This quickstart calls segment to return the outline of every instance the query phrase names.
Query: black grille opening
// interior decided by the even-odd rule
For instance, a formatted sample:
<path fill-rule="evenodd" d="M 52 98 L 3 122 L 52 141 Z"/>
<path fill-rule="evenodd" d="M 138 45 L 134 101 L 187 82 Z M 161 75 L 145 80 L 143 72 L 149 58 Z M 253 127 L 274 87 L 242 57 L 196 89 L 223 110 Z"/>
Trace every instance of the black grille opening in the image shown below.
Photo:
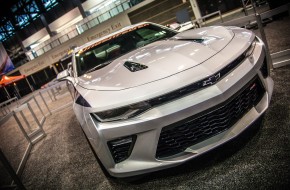
<path fill-rule="evenodd" d="M 136 139 L 136 135 L 131 135 L 133 136 L 129 136 L 120 138 L 110 141 L 107 143 L 115 163 L 119 163 L 127 159 L 130 155 L 134 146 Z"/>
<path fill-rule="evenodd" d="M 160 135 L 156 154 L 156 158 L 163 158 L 175 155 L 182 152 L 187 148 L 193 145 L 205 140 L 218 134 L 228 129 L 232 126 L 260 101 L 264 94 L 265 90 L 257 76 L 242 89 L 238 92 L 231 98 L 225 102 L 199 114 L 186 119 L 179 122 L 163 128 Z"/>

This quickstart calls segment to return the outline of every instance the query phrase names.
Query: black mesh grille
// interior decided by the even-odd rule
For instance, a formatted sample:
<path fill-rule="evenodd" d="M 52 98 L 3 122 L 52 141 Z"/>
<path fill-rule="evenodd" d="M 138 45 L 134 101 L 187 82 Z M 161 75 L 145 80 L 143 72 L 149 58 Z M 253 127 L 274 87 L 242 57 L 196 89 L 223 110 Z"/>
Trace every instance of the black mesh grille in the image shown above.
<path fill-rule="evenodd" d="M 156 155 L 157 158 L 162 158 L 174 155 L 184 151 L 187 148 L 202 141 L 220 133 L 228 129 L 242 117 L 246 113 L 254 106 L 260 101 L 265 91 L 260 82 L 257 76 L 241 90 L 229 100 L 209 110 L 207 110 L 200 114 L 163 128 L 161 132 L 158 144 Z"/>

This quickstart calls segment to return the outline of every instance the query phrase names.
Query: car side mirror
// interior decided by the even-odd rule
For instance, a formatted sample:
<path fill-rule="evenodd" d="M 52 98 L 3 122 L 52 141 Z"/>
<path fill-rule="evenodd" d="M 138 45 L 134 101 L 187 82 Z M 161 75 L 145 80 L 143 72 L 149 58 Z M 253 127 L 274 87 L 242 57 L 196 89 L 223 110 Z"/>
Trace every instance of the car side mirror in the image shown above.
<path fill-rule="evenodd" d="M 57 75 L 57 80 L 62 81 L 63 80 L 67 80 L 73 83 L 74 82 L 74 78 L 70 76 L 70 74 L 68 70 L 67 69 L 61 72 Z"/>

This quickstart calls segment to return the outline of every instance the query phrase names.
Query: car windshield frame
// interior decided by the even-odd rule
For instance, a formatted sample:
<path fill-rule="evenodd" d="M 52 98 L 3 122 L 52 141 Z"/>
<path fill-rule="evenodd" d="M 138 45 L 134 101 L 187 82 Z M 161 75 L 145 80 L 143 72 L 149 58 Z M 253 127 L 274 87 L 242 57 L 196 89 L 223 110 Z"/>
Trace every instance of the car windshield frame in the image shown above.
<path fill-rule="evenodd" d="M 147 23 L 145 24 L 139 25 L 124 31 L 111 35 L 106 38 L 91 45 L 81 49 L 75 53 L 76 66 L 77 76 L 81 76 L 85 74 L 102 68 L 114 61 L 116 59 L 132 51 L 151 43 L 162 40 L 170 38 L 176 35 L 177 32 L 162 26 L 154 25 L 156 24 Z"/>

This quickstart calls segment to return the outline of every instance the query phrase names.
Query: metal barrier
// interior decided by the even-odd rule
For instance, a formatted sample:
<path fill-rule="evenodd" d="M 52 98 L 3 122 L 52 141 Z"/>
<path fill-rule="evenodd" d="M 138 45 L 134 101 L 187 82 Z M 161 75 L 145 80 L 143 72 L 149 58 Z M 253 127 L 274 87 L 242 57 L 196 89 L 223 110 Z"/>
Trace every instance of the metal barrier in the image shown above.
<path fill-rule="evenodd" d="M 271 56 L 273 68 L 276 68 L 284 66 L 290 64 L 290 50 L 288 49 L 289 50 L 285 50 L 271 54 Z M 288 12 L 289 18 L 290 16 L 290 3 L 285 5 L 284 5 L 275 9 L 265 12 L 261 14 L 261 19 L 263 20 L 269 18 L 270 18 L 275 15 L 285 12 Z"/>
<path fill-rule="evenodd" d="M 30 133 L 28 133 L 25 131 L 24 131 L 27 135 L 32 144 L 35 144 L 44 137 L 46 136 L 46 135 L 43 129 L 43 125 L 45 120 L 45 116 L 40 122 L 32 108 L 30 103 L 28 102 L 21 105 L 21 106 L 17 108 L 13 111 L 14 113 L 13 115 L 16 121 L 20 128 L 24 130 L 23 126 L 17 114 L 18 113 L 20 113 L 21 116 L 30 131 Z M 33 121 L 35 121 L 35 122 L 38 127 L 37 129 L 33 130 L 32 126 L 32 122 L 28 122 L 28 121 L 27 117 L 24 116 L 23 111 L 23 110 L 27 109 L 31 114 Z"/>
<path fill-rule="evenodd" d="M 259 31 L 261 39 L 262 39 L 265 45 L 266 54 L 266 58 L 269 64 L 268 70 L 270 70 L 270 68 L 273 68 L 272 64 L 272 60 L 270 54 L 268 45 L 262 22 L 261 16 L 258 14 L 253 14 L 251 15 L 250 15 L 236 19 L 227 22 L 221 23 L 220 24 L 220 25 L 229 26 L 234 26 L 245 27 L 249 24 L 256 23 L 258 26 Z"/>
<path fill-rule="evenodd" d="M 273 16 L 281 13 L 286 12 L 288 11 L 289 17 L 290 15 L 290 3 L 285 5 L 284 5 L 269 11 L 262 13 L 261 14 L 261 18 L 264 19 L 269 18 Z"/>
<path fill-rule="evenodd" d="M 10 105 L 16 102 L 17 105 L 19 105 L 18 99 L 19 98 L 16 97 L 12 98 L 1 103 L 0 105 L 1 115 L 2 117 L 10 113 L 11 112 Z"/>
<path fill-rule="evenodd" d="M 22 183 L 20 179 L 15 172 L 12 167 L 8 160 L 5 156 L 1 149 L 0 147 L 0 160 L 3 164 L 3 165 L 6 169 L 8 173 L 9 173 L 13 180 L 16 184 L 17 185 L 10 184 L 12 185 L 6 186 L 6 189 L 10 188 L 14 188 L 18 187 L 16 188 L 24 190 L 26 189 Z M 0 187 L 1 189 L 1 185 Z"/>
<path fill-rule="evenodd" d="M 290 49 L 289 49 L 275 53 L 271 54 L 272 61 L 273 63 L 273 67 L 276 68 L 288 65 L 289 63 L 290 65 Z"/>
<path fill-rule="evenodd" d="M 239 18 L 228 21 L 227 22 L 219 23 L 219 25 L 230 26 L 236 26 L 243 27 L 250 23 L 254 21 L 256 21 L 256 16 L 257 15 L 253 14 L 251 15 L 250 15 Z"/>
<path fill-rule="evenodd" d="M 8 168 L 9 169 L 7 169 L 13 180 L 12 184 L 11 182 L 11 187 L 14 187 L 13 183 L 15 182 L 19 187 L 22 187 L 22 184 L 19 178 L 22 174 L 30 153 L 34 144 L 35 144 L 46 136 L 46 134 L 42 127 L 43 123 L 40 122 L 37 118 L 33 110 L 30 105 L 31 104 L 27 102 L 18 107 L 4 117 L 0 120 L 0 126 L 2 126 L 12 118 L 14 118 L 16 122 L 18 127 L 23 135 L 25 139 L 28 143 L 28 145 L 25 149 L 25 151 L 17 168 L 16 173 L 10 165 L 4 154 L 1 149 L 1 159 L 0 161 L 2 161 L 4 166 Z M 34 130 L 32 128 L 31 123 L 33 122 L 29 122 L 27 118 L 24 115 L 22 111 L 27 110 L 31 113 L 33 121 L 35 121 L 38 127 Z M 26 129 L 25 131 L 24 125 L 19 116 L 19 114 L 22 118 L 22 119 L 29 130 L 29 133 Z"/>
<path fill-rule="evenodd" d="M 260 14 L 254 14 L 222 23 L 218 23 L 221 25 L 228 26 L 236 26 L 245 27 L 249 24 L 257 24 L 259 30 L 260 36 L 264 43 L 266 48 L 266 56 L 267 60 L 270 64 L 271 69 L 272 68 L 276 68 L 280 66 L 283 66 L 290 63 L 290 51 L 288 50 L 283 51 L 275 53 L 271 55 L 270 56 L 269 48 L 264 29 L 263 25 L 262 20 L 269 18 L 270 18 L 275 15 L 278 14 L 288 11 L 290 17 L 290 4 L 285 5 L 277 8 L 267 12 Z"/>
<path fill-rule="evenodd" d="M 26 104 L 29 108 L 29 110 L 32 110 L 32 106 L 31 106 L 33 102 L 34 102 L 40 112 L 41 112 L 42 118 L 41 117 L 38 121 L 38 117 L 37 119 L 35 112 L 32 111 L 31 113 L 33 113 L 33 114 L 36 118 L 40 125 L 42 126 L 46 119 L 46 114 L 45 116 L 44 111 L 41 107 L 40 104 L 36 99 L 35 95 L 32 95 L 31 97 L 26 100 L 22 103 L 22 106 Z M 43 101 L 45 105 L 47 110 L 50 112 L 50 111 L 47 105 L 44 100 Z M 21 113 L 22 117 L 24 117 L 22 110 L 20 113 Z M 18 109 L 19 108 L 15 109 L 18 110 Z"/>
<path fill-rule="evenodd" d="M 69 82 L 63 81 L 56 84 L 45 89 L 39 91 L 38 93 L 41 98 L 49 111 L 49 114 L 51 114 L 54 112 L 56 112 L 72 105 L 72 101 L 66 102 L 64 105 L 60 106 L 59 104 L 56 106 L 49 107 L 48 104 L 49 101 L 44 97 L 46 93 L 50 98 L 51 102 L 56 102 L 57 100 L 61 100 L 64 96 L 69 95 L 65 92 L 63 91 L 67 90 L 67 91 L 73 99 L 73 96 L 68 83 Z M 64 94 L 61 94 L 62 93 Z"/>
<path fill-rule="evenodd" d="M 210 17 L 213 17 L 215 15 L 219 15 L 221 22 L 223 22 L 223 18 L 221 12 L 222 11 L 217 11 L 212 13 L 199 18 L 191 21 L 193 25 L 194 24 L 198 24 L 199 27 L 201 27 L 201 26 L 206 24 L 206 20 L 204 20 Z"/>
<path fill-rule="evenodd" d="M 24 188 L 19 178 L 23 172 L 26 163 L 33 146 L 34 145 L 46 136 L 43 126 L 48 115 L 50 115 L 53 113 L 72 105 L 72 101 L 68 96 L 73 97 L 71 92 L 70 87 L 67 82 L 61 82 L 45 89 L 41 90 L 22 101 L 21 105 L 17 102 L 17 108 L 11 109 L 9 107 L 5 114 L 0 120 L 0 126 L 6 126 L 10 127 L 11 123 L 5 123 L 12 121 L 9 119 L 15 119 L 16 124 L 12 126 L 17 126 L 20 130 L 25 139 L 28 143 L 27 148 L 25 144 L 25 151 L 17 168 L 16 172 L 14 172 L 13 168 L 8 165 L 9 163 L 1 149 L 1 157 L 0 161 L 6 166 L 8 166 L 7 170 L 11 176 L 13 181 L 10 187 L 15 187 L 14 182 L 15 182 L 18 188 Z M 17 101 L 18 98 L 14 98 L 2 103 L 1 105 L 5 105 L 10 102 Z M 65 99 L 67 103 L 61 106 L 59 105 L 59 101 L 63 101 Z M 48 103 L 52 104 L 53 102 L 57 108 L 49 107 Z"/>

